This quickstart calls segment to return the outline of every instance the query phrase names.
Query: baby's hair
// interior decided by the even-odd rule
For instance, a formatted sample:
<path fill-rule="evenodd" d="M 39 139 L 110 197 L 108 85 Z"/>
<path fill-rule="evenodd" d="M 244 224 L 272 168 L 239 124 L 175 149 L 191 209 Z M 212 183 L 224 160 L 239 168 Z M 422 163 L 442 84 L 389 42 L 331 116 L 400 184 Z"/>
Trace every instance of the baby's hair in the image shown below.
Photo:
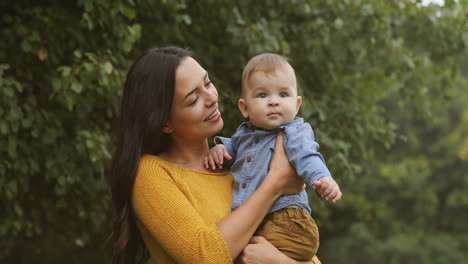
<path fill-rule="evenodd" d="M 251 75 L 255 72 L 262 72 L 266 74 L 273 74 L 279 67 L 290 66 L 294 73 L 294 69 L 291 66 L 286 58 L 280 55 L 272 53 L 263 53 L 251 58 L 245 67 L 242 74 L 242 86 L 245 87 L 247 82 Z"/>

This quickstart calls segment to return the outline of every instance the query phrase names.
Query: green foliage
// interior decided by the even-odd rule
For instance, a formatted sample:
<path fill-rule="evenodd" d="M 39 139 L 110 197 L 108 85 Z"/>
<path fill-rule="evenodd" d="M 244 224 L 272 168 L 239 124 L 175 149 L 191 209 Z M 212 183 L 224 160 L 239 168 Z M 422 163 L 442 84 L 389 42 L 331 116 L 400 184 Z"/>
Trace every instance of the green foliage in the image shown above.
<path fill-rule="evenodd" d="M 347 212 L 347 219 L 337 220 L 332 223 L 342 227 L 342 233 L 334 232 L 333 236 L 322 249 L 327 261 L 335 263 L 381 263 L 384 258 L 386 263 L 465 263 L 468 259 L 467 248 L 468 236 L 465 225 L 468 215 L 468 163 L 465 155 L 468 138 L 467 79 L 453 79 L 453 91 L 458 97 L 434 111 L 434 117 L 428 121 L 420 119 L 413 107 L 397 107 L 398 97 L 390 97 L 385 104 L 387 109 L 392 109 L 392 118 L 400 125 L 401 133 L 405 133 L 407 140 L 399 141 L 387 151 L 378 151 L 376 161 L 369 166 L 367 173 L 354 185 L 349 187 L 345 192 L 349 196 L 344 200 L 343 209 L 335 210 L 330 219 L 335 219 Z M 347 256 L 360 256 L 349 260 Z"/>
<path fill-rule="evenodd" d="M 55 4 L 45 7 L 30 3 L 17 3 L 8 5 L 6 15 L 2 17 L 2 41 L 0 45 L 0 61 L 5 62 L 0 67 L 0 129 L 1 177 L 0 192 L 5 214 L 0 221 L 0 236 L 11 238 L 1 240 L 0 259 L 14 260 L 18 263 L 29 262 L 39 257 L 45 262 L 62 262 L 67 253 L 88 252 L 92 241 L 96 241 L 95 237 L 107 235 L 109 216 L 108 211 L 110 200 L 106 175 L 112 147 L 111 125 L 116 113 L 127 63 L 125 56 L 140 36 L 138 28 L 129 23 L 124 8 L 131 10 L 132 2 L 82 1 L 75 5 Z"/>
<path fill-rule="evenodd" d="M 420 1 L 331 0 L 327 1 L 187 1 L 79 0 L 75 3 L 56 2 L 45 5 L 32 1 L 1 2 L 0 35 L 0 195 L 5 214 L 0 218 L 0 236 L 9 238 L 0 241 L 0 262 L 26 263 L 31 261 L 80 263 L 84 261 L 98 263 L 105 262 L 104 243 L 110 227 L 110 195 L 107 180 L 110 157 L 113 149 L 114 125 L 124 78 L 130 64 L 137 56 L 150 47 L 171 44 L 192 48 L 220 92 L 220 103 L 226 125 L 221 134 L 230 136 L 243 120 L 237 108 L 242 68 L 249 58 L 261 52 L 275 52 L 288 56 L 297 74 L 300 92 L 304 100 L 301 115 L 312 124 L 328 165 L 345 192 L 343 201 L 335 205 L 313 202 L 313 208 L 322 233 L 319 255 L 325 262 L 386 263 L 464 263 L 468 258 L 462 249 L 467 247 L 468 239 L 462 230 L 466 216 L 466 161 L 468 157 L 467 128 L 468 112 L 459 95 L 466 92 L 466 84 L 459 77 L 460 60 L 468 44 L 466 29 L 467 1 L 447 1 L 445 6 L 422 6 Z M 445 102 L 454 98 L 457 103 L 449 106 Z"/>

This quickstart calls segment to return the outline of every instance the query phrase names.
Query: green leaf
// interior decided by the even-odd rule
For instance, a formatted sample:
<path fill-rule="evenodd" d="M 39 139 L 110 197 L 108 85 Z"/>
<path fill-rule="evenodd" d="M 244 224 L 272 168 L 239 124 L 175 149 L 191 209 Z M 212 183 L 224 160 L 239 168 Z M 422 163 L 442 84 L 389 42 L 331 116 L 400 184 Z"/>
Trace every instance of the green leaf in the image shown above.
<path fill-rule="evenodd" d="M 81 51 L 77 50 L 74 51 L 74 56 L 80 59 L 82 58 L 82 54 Z"/>
<path fill-rule="evenodd" d="M 21 47 L 24 52 L 28 53 L 32 52 L 32 48 L 30 44 L 27 40 L 23 40 L 21 43 Z"/>
<path fill-rule="evenodd" d="M 65 78 L 69 76 L 71 72 L 71 68 L 67 66 L 62 66 L 58 68 L 58 71 L 61 72 L 62 76 L 63 77 Z"/>
<path fill-rule="evenodd" d="M 125 6 L 122 6 L 122 11 L 127 18 L 130 19 L 134 19 L 136 17 L 136 13 L 135 9 Z"/>
<path fill-rule="evenodd" d="M 65 95 L 65 97 L 67 108 L 70 111 L 72 111 L 74 107 L 74 99 L 69 95 Z"/>
<path fill-rule="evenodd" d="M 88 139 L 86 141 L 86 146 L 90 149 L 94 148 L 95 146 L 94 142 L 92 140 Z"/>
<path fill-rule="evenodd" d="M 62 87 L 62 81 L 59 79 L 53 79 L 52 82 L 52 87 L 54 91 L 57 91 L 61 89 Z"/>
<path fill-rule="evenodd" d="M 21 217 L 23 215 L 23 211 L 20 206 L 17 205 L 19 204 L 15 204 L 14 206 L 14 210 L 17 215 L 17 216 Z"/>
<path fill-rule="evenodd" d="M 83 20 L 86 26 L 87 26 L 88 30 L 92 31 L 94 28 L 94 24 L 88 13 L 84 12 L 86 13 L 83 13 L 82 22 Z"/>
<path fill-rule="evenodd" d="M 76 81 L 72 83 L 71 88 L 71 89 L 77 93 L 81 93 L 83 89 L 82 84 Z"/>
<path fill-rule="evenodd" d="M 94 70 L 94 65 L 90 63 L 85 62 L 83 65 L 84 65 L 85 69 L 89 72 L 95 71 Z"/>
<path fill-rule="evenodd" d="M 139 24 L 133 24 L 132 26 L 128 28 L 131 36 L 133 36 L 133 39 L 131 40 L 135 41 L 139 39 L 140 39 L 141 35 L 141 25 Z"/>
<path fill-rule="evenodd" d="M 9 97 L 14 97 L 14 91 L 11 87 L 7 86 L 3 86 L 5 87 L 2 87 L 2 90 L 3 94 Z"/>
<path fill-rule="evenodd" d="M 105 71 L 107 74 L 111 74 L 113 69 L 113 67 L 111 63 L 109 62 L 105 62 L 103 66 L 105 70 Z"/>

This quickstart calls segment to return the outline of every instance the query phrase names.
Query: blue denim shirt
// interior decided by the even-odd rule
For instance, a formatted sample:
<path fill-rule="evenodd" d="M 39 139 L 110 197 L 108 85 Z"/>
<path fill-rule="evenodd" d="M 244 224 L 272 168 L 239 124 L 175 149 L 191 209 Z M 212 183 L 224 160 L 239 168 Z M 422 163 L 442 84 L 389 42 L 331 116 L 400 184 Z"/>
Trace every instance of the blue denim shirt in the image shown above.
<path fill-rule="evenodd" d="M 306 185 L 314 189 L 313 182 L 327 176 L 332 177 L 321 154 L 318 152 L 319 144 L 315 142 L 313 130 L 309 123 L 304 122 L 303 118 L 297 118 L 290 123 L 271 130 L 265 130 L 256 128 L 251 122 L 246 122 L 240 125 L 236 132 L 231 138 L 219 137 L 215 137 L 215 144 L 221 143 L 225 145 L 229 154 L 233 157 L 233 162 L 230 170 L 234 178 L 232 211 L 236 209 L 250 197 L 253 193 L 262 183 L 269 171 L 269 166 L 273 156 L 277 133 L 282 130 L 285 136 L 284 144 L 284 148 L 289 160 L 295 168 L 298 175 L 304 179 Z M 276 200 L 269 212 L 270 213 L 292 205 L 298 206 L 306 210 L 311 213 L 306 192 L 304 191 L 297 194 L 282 196 Z"/>

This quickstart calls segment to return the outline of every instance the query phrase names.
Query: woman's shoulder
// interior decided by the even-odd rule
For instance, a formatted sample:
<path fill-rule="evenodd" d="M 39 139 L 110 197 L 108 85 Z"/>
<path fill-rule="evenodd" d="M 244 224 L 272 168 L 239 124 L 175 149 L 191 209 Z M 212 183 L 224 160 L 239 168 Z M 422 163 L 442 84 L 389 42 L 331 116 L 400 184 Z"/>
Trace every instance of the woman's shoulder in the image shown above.
<path fill-rule="evenodd" d="M 169 169 L 174 170 L 185 170 L 183 169 L 190 170 L 172 162 L 167 160 L 163 157 L 148 154 L 144 154 L 140 157 L 139 168 L 148 169 L 154 169 L 165 170 Z"/>
<path fill-rule="evenodd" d="M 160 177 L 166 176 L 172 178 L 182 178 L 187 175 L 192 176 L 224 176 L 230 173 L 229 171 L 221 172 L 205 172 L 183 167 L 168 161 L 160 157 L 147 154 L 141 156 L 138 168 L 137 179 L 141 174 L 143 179 L 145 175 L 146 176 L 151 176 L 153 179 L 156 174 Z"/>
<path fill-rule="evenodd" d="M 145 154 L 140 157 L 140 159 L 136 176 L 135 183 L 144 183 L 149 181 L 153 181 L 164 178 L 164 176 L 169 176 L 173 173 L 171 167 L 170 163 L 156 156 Z"/>
<path fill-rule="evenodd" d="M 163 166 L 167 162 L 160 158 L 156 156 L 147 154 L 143 154 L 140 158 L 139 165 L 139 167 L 159 167 Z"/>

